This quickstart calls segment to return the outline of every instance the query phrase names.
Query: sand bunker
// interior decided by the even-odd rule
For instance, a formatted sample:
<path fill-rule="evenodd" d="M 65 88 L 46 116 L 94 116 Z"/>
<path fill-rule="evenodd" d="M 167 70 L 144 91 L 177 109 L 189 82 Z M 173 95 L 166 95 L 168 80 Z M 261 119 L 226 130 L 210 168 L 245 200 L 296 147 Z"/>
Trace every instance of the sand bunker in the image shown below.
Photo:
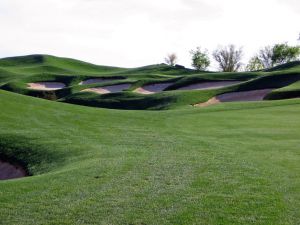
<path fill-rule="evenodd" d="M 82 90 L 82 91 L 93 92 L 100 94 L 114 93 L 123 91 L 123 90 L 127 89 L 132 85 L 130 84 L 119 84 L 121 85 L 103 86 L 105 87 L 94 88 L 90 88 Z"/>
<path fill-rule="evenodd" d="M 50 90 L 48 91 L 54 90 L 58 90 L 64 88 L 66 85 L 62 83 L 58 82 L 38 82 L 36 83 L 29 83 L 27 84 L 29 89 L 38 90 Z"/>
<path fill-rule="evenodd" d="M 256 90 L 239 92 L 235 92 L 223 94 L 217 96 L 212 98 L 206 102 L 197 104 L 193 106 L 199 106 L 203 107 L 216 104 L 223 102 L 227 102 L 244 101 L 259 101 L 263 100 L 265 96 L 273 90 L 274 89 L 264 89 L 260 90 Z"/>
<path fill-rule="evenodd" d="M 20 166 L 11 164 L 7 162 L 0 160 L 0 180 L 4 180 L 18 178 L 24 177 L 28 175 L 25 169 Z"/>
<path fill-rule="evenodd" d="M 240 83 L 240 81 L 218 81 L 214 82 L 206 82 L 194 84 L 182 87 L 177 89 L 178 90 L 202 90 L 215 89 L 222 88 L 228 86 L 234 85 L 238 83 Z"/>
<path fill-rule="evenodd" d="M 101 83 L 105 82 L 114 81 L 118 79 L 112 79 L 114 78 L 109 79 L 99 78 L 94 78 L 92 79 L 88 79 L 80 82 L 79 85 L 86 85 L 90 84 Z"/>
<path fill-rule="evenodd" d="M 153 84 L 142 86 L 144 87 L 137 88 L 134 92 L 142 94 L 150 94 L 157 93 L 162 91 L 174 83 L 156 83 L 158 84 Z"/>

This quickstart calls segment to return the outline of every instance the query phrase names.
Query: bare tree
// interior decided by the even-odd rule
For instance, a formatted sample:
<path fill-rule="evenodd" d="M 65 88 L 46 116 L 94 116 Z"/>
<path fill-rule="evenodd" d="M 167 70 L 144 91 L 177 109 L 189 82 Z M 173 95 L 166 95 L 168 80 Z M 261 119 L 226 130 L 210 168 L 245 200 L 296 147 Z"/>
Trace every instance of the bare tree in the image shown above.
<path fill-rule="evenodd" d="M 234 45 L 230 45 L 228 46 L 222 47 L 214 51 L 213 54 L 214 59 L 218 62 L 220 69 L 224 72 L 234 72 L 238 71 L 241 67 L 242 65 L 241 60 L 243 55 L 243 51 L 242 48 L 237 49 Z"/>
<path fill-rule="evenodd" d="M 165 59 L 165 61 L 168 65 L 172 66 L 176 66 L 175 65 L 177 62 L 178 57 L 177 56 L 175 53 L 171 53 L 173 54 L 169 54 Z"/>
<path fill-rule="evenodd" d="M 274 52 L 273 51 L 273 47 L 269 46 L 267 46 L 265 47 L 259 51 L 258 57 L 262 64 L 263 64 L 264 68 L 270 68 L 274 66 L 274 63 L 272 59 L 273 59 Z"/>
<path fill-rule="evenodd" d="M 260 61 L 262 63 L 263 67 L 267 69 L 272 67 L 293 61 L 297 60 L 300 54 L 300 46 L 290 46 L 286 43 L 282 43 L 280 44 L 276 44 L 272 46 L 269 46 L 265 47 L 259 51 L 259 53 L 257 57 Z"/>

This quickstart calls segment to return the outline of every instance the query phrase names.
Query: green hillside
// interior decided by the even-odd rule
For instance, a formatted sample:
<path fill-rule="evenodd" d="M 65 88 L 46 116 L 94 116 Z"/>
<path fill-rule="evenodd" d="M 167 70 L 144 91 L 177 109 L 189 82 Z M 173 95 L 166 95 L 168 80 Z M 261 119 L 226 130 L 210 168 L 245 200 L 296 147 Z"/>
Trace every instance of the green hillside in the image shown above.
<path fill-rule="evenodd" d="M 124 111 L 88 108 L 43 100 L 0 91 L 1 122 L 0 137 L 0 148 L 1 154 L 14 161 L 22 162 L 33 176 L 21 179 L 0 182 L 0 219 L 3 224 L 199 224 L 295 224 L 299 221 L 300 193 L 300 161 L 299 152 L 300 122 L 299 118 L 300 100 L 294 100 L 259 103 L 239 103 L 219 105 L 214 107 L 182 110 L 160 111 Z"/>
<path fill-rule="evenodd" d="M 252 72 L 230 73 L 224 73 L 197 71 L 178 66 L 173 67 L 163 64 L 154 65 L 131 69 L 112 67 L 100 66 L 72 59 L 43 55 L 32 55 L 0 59 L 0 87 L 1 89 L 31 96 L 45 98 L 53 100 L 88 106 L 121 109 L 172 109 L 180 107 L 185 107 L 209 100 L 211 97 L 228 92 L 245 91 L 270 88 L 275 89 L 282 88 L 300 80 L 300 62 L 294 62 L 290 63 L 264 71 Z M 208 90 L 201 90 L 179 91 L 178 88 L 197 83 L 206 82 L 215 82 L 218 81 L 239 81 L 240 83 L 230 87 Z M 46 91 L 32 90 L 27 88 L 29 82 L 61 82 L 66 85 L 62 90 Z M 135 89 L 145 85 L 166 83 L 170 82 L 171 84 L 165 91 L 148 95 L 144 95 L 134 92 Z M 128 84 L 132 87 L 118 93 L 98 94 L 82 91 L 91 88 L 98 88 L 120 84 Z M 97 78 L 106 78 L 107 82 L 79 85 L 82 81 Z M 290 97 L 299 97 L 299 92 Z M 283 99 L 288 98 L 290 95 L 285 95 Z M 266 99 L 273 99 L 270 95 Z M 282 99 L 277 95 L 276 99 Z"/>
<path fill-rule="evenodd" d="M 298 62 L 269 71 L 238 73 L 224 73 L 196 71 L 179 67 L 170 67 L 163 64 L 131 69 L 98 66 L 74 60 L 49 56 L 34 55 L 30 56 L 0 59 L 0 171 L 2 161 L 23 167 L 29 175 L 20 179 L 0 180 L 0 224 L 60 224 L 173 224 L 281 224 L 294 225 L 300 222 L 300 121 L 299 116 L 300 106 L 299 91 L 300 71 Z M 225 103 L 204 107 L 193 107 L 223 93 L 235 93 L 265 89 L 273 90 L 261 101 Z M 54 91 L 28 90 L 28 83 L 41 81 L 63 82 L 67 87 Z M 188 85 L 217 81 L 238 83 L 224 87 L 206 90 L 177 90 Z M 119 84 L 130 84 L 129 88 L 121 92 L 102 94 L 80 91 L 89 88 L 97 88 Z M 137 88 L 148 84 L 173 83 L 162 92 L 146 95 L 133 92 Z M 88 78 L 105 78 L 102 83 L 79 84 Z"/>

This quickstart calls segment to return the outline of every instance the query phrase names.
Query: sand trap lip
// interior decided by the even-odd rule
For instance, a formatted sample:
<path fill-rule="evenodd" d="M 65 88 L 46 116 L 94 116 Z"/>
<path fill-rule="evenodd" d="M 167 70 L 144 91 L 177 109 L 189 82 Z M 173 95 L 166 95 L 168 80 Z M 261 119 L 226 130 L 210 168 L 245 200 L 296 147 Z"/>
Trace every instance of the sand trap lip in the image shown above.
<path fill-rule="evenodd" d="M 115 93 L 120 92 L 124 90 L 129 88 L 132 85 L 130 84 L 118 84 L 120 85 L 115 85 L 107 86 L 96 88 L 90 88 L 82 90 L 82 92 L 94 92 L 100 94 Z"/>
<path fill-rule="evenodd" d="M 207 102 L 201 103 L 194 105 L 195 106 L 205 107 L 211 105 L 218 104 L 224 102 L 228 102 L 247 101 L 262 101 L 266 95 L 272 91 L 274 89 L 260 89 L 262 90 L 257 90 L 238 92 L 234 92 L 222 94 L 214 97 L 208 100 Z"/>
<path fill-rule="evenodd" d="M 193 84 L 176 89 L 178 90 L 203 90 L 216 89 L 225 87 L 233 85 L 240 83 L 240 81 L 216 81 L 212 82 L 205 82 L 201 83 Z"/>
<path fill-rule="evenodd" d="M 119 79 L 109 78 L 108 79 L 102 78 L 91 78 L 93 79 L 88 79 L 80 82 L 79 85 L 85 85 L 99 83 L 107 82 L 112 81 L 118 80 Z"/>
<path fill-rule="evenodd" d="M 25 169 L 22 167 L 18 165 L 11 164 L 11 163 L 0 160 L 0 180 L 5 180 L 19 178 L 23 177 L 28 176 L 28 175 Z"/>
<path fill-rule="evenodd" d="M 58 82 L 37 82 L 35 83 L 27 83 L 28 87 L 28 89 L 39 90 L 50 90 L 48 91 L 54 90 L 58 90 L 64 88 L 66 85 L 64 83 Z"/>
<path fill-rule="evenodd" d="M 174 83 L 155 83 L 157 84 L 152 84 L 146 85 L 142 87 L 135 89 L 134 92 L 142 94 L 150 94 L 157 93 L 162 91 Z"/>

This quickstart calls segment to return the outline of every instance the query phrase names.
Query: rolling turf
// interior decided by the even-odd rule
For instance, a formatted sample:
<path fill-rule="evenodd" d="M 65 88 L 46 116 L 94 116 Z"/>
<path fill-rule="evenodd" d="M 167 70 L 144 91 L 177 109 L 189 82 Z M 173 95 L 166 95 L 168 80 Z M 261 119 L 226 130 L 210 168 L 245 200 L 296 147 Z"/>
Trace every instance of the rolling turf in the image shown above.
<path fill-rule="evenodd" d="M 298 73 L 293 69 L 281 71 L 250 73 L 250 77 L 240 85 L 219 90 L 197 91 L 169 91 L 149 96 L 138 95 L 129 91 L 101 96 L 89 93 L 90 97 L 78 96 L 86 101 L 98 100 L 97 108 L 106 101 L 114 101 L 122 110 L 96 108 L 64 103 L 68 98 L 81 93 L 62 94 L 64 99 L 56 102 L 0 90 L 0 156 L 23 165 L 32 176 L 14 180 L 0 181 L 0 224 L 7 224 L 264 224 L 298 224 L 300 220 L 300 121 L 299 117 L 300 99 L 243 103 L 229 103 L 203 108 L 196 108 L 189 105 L 193 102 L 202 102 L 219 93 L 271 86 L 275 88 L 298 89 Z M 178 83 L 184 78 L 175 71 L 157 74 L 142 74 L 141 81 L 137 79 L 138 74 L 126 75 L 124 71 L 137 69 L 105 68 L 104 76 L 122 76 L 134 82 L 146 82 L 148 75 L 160 80 L 175 79 Z M 24 82 L 42 74 L 23 74 L 2 62 L 3 70 L 10 70 L 12 74 L 2 75 L 2 82 L 6 88 L 15 82 L 22 86 Z M 54 73 L 44 75 L 67 81 L 71 84 L 77 83 L 85 74 L 73 74 L 58 75 Z M 137 105 L 140 101 L 139 109 L 173 109 L 171 110 L 124 110 L 129 104 Z M 208 73 L 190 74 L 194 71 L 187 71 L 185 76 L 198 77 L 208 76 Z M 60 67 L 69 70 L 76 70 L 75 65 Z M 27 67 L 18 61 L 13 67 Z M 233 74 L 234 79 L 241 79 L 241 74 Z M 135 104 L 128 100 L 137 99 Z"/>

